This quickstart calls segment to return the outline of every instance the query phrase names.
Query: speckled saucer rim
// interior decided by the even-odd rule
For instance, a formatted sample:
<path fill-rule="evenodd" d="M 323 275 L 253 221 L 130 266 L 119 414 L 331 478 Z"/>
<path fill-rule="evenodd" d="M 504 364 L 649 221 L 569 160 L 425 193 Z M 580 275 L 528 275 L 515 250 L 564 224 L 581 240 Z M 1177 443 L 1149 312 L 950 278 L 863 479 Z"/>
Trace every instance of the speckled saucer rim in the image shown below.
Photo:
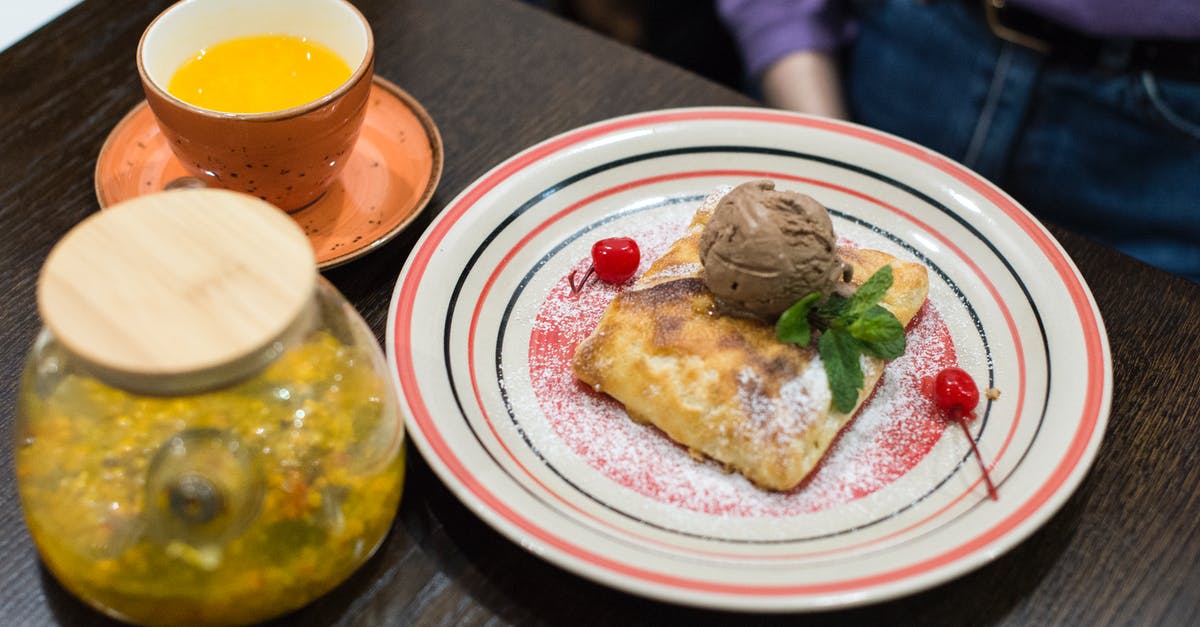
<path fill-rule="evenodd" d="M 412 224 L 425 210 L 432 198 L 440 181 L 444 165 L 444 148 L 439 129 L 433 119 L 416 98 L 389 80 L 376 75 L 372 77 L 373 86 L 402 102 L 420 124 L 431 148 L 431 158 L 430 171 L 421 190 L 411 208 L 394 226 L 382 235 L 358 245 L 346 252 L 322 261 L 318 261 L 318 269 L 325 270 L 349 263 L 371 252 L 388 242 Z M 101 170 L 117 139 L 125 130 L 134 118 L 148 109 L 148 101 L 142 100 L 128 111 L 108 134 L 98 154 L 93 174 L 95 196 L 100 208 L 104 209 L 116 202 L 107 198 L 101 174 Z M 305 210 L 301 209 L 291 214 L 294 218 Z"/>

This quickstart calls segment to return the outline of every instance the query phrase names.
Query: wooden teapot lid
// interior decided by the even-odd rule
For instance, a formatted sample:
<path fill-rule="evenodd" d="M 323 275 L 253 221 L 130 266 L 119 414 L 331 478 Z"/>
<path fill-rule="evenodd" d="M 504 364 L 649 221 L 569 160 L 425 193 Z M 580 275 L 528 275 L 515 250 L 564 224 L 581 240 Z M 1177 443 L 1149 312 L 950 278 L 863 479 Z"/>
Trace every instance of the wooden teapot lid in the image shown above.
<path fill-rule="evenodd" d="M 311 311 L 317 275 L 314 253 L 302 229 L 281 210 L 254 197 L 224 190 L 194 189 L 159 193 L 135 198 L 90 216 L 71 230 L 49 253 L 38 282 L 38 305 L 43 322 L 63 347 L 93 368 L 101 378 L 123 387 L 166 394 L 199 385 L 217 385 L 246 375 L 265 364 L 263 357 Z"/>

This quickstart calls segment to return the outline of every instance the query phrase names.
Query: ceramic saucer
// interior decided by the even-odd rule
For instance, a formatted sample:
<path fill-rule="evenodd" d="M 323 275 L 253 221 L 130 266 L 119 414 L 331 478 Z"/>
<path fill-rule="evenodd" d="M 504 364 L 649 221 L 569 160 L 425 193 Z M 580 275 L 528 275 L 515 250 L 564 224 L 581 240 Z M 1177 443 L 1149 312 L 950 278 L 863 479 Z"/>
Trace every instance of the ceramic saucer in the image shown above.
<path fill-rule="evenodd" d="M 429 115 L 411 95 L 385 79 L 374 77 L 366 119 L 351 158 L 328 192 L 314 204 L 289 214 L 303 227 L 313 246 L 319 267 L 323 269 L 346 263 L 372 251 L 407 227 L 427 205 L 439 180 L 443 163 L 443 149 L 439 132 Z M 170 181 L 188 175 L 170 149 L 149 108 L 144 100 L 126 115 L 113 130 L 101 149 L 95 172 L 96 195 L 102 208 L 132 197 L 161 190 Z"/>

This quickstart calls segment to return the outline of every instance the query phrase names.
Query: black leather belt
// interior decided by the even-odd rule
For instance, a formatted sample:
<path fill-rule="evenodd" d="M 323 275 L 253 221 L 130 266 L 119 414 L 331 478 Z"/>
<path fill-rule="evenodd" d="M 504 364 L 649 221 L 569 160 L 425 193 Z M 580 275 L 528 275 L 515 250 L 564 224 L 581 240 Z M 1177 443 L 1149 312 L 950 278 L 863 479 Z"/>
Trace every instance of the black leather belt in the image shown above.
<path fill-rule="evenodd" d="M 977 3 L 981 1 L 986 21 L 992 33 L 1000 39 L 1043 53 L 1051 60 L 1110 74 L 1134 71 L 1150 71 L 1160 75 L 1200 82 L 1200 41 L 1165 39 L 1109 39 L 1091 36 L 1000 0 L 969 0 Z"/>

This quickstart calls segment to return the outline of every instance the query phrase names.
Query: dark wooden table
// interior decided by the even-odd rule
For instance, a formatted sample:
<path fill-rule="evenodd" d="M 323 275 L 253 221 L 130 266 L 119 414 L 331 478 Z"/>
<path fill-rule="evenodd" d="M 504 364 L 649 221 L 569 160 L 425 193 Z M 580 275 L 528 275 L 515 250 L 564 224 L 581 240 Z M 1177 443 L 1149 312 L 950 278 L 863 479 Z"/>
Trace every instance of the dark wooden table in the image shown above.
<path fill-rule="evenodd" d="M 1200 382 L 1200 288 L 1057 228 L 1053 230 L 1092 286 L 1109 331 L 1115 371 L 1115 390 L 1109 427 L 1097 463 L 1078 491 L 1050 522 L 1015 549 L 975 572 L 913 597 L 849 611 L 807 617 L 736 616 L 667 605 L 608 589 L 557 569 L 512 544 L 465 509 L 431 472 L 415 450 L 410 450 L 407 488 L 395 527 L 381 551 L 339 589 L 280 622 L 290 624 L 714 624 L 805 621 L 809 624 L 1200 624 Z M 403 86 L 424 104 L 440 126 L 446 149 L 446 169 L 431 208 L 413 228 L 368 257 L 328 273 L 382 339 L 392 285 L 418 235 L 446 202 L 482 173 L 519 149 L 576 126 L 621 114 L 673 106 L 753 104 L 737 94 L 515 2 L 472 0 L 360 0 L 358 4 L 375 27 L 378 73 Z M 107 132 L 141 98 L 133 56 L 140 32 L 168 1 L 88 0 L 0 56 L 0 377 L 0 624 L 96 624 L 105 621 L 64 591 L 42 568 L 24 526 L 11 468 L 14 402 L 23 358 L 39 326 L 34 297 L 36 275 L 50 247 L 75 223 L 97 209 L 92 180 L 94 161 Z"/>

